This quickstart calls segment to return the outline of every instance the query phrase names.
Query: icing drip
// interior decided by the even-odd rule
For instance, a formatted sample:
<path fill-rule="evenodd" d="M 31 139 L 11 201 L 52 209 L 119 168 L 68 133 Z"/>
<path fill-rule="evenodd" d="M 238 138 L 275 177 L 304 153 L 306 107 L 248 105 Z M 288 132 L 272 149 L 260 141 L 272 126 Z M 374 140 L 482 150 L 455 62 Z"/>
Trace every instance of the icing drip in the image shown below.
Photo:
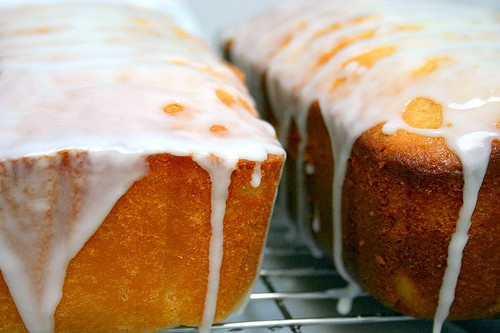
<path fill-rule="evenodd" d="M 307 133 L 307 109 L 305 105 L 301 109 L 305 112 L 299 112 L 299 117 L 296 121 L 300 137 L 300 139 L 297 150 L 296 172 L 296 195 L 295 202 L 297 209 L 297 220 L 299 221 L 300 229 L 300 234 L 303 240 L 310 250 L 313 256 L 320 257 L 324 253 L 317 245 L 313 237 L 312 230 L 309 225 L 309 221 L 308 216 L 311 214 L 308 206 L 308 201 L 303 199 L 306 197 L 305 176 L 304 168 L 305 164 L 304 157 L 308 138 Z"/>
<path fill-rule="evenodd" d="M 212 183 L 212 211 L 208 287 L 202 328 L 207 331 L 215 315 L 220 266 L 222 259 L 223 221 L 230 176 L 238 160 L 244 159 L 258 163 L 265 161 L 269 154 L 284 155 L 270 125 L 255 117 L 252 102 L 242 82 L 207 46 L 177 26 L 164 10 L 147 10 L 168 7 L 164 1 L 140 2 L 140 6 L 122 6 L 116 1 L 59 1 L 39 0 L 34 6 L 8 1 L 1 4 L 0 27 L 0 191 L 0 268 L 23 320 L 30 331 L 49 332 L 54 329 L 54 313 L 60 299 L 68 262 L 73 258 L 97 229 L 115 203 L 133 183 L 147 173 L 146 159 L 150 154 L 167 153 L 178 156 L 192 156 L 209 173 Z"/>
<path fill-rule="evenodd" d="M 314 175 L 314 171 L 315 171 L 314 167 L 315 166 L 309 163 L 305 165 L 305 171 L 307 175 Z"/>
<path fill-rule="evenodd" d="M 252 187 L 257 188 L 260 186 L 262 176 L 261 163 L 256 163 L 256 164 L 253 171 L 251 183 Z"/>
<path fill-rule="evenodd" d="M 345 176 L 347 169 L 347 163 L 350 156 L 352 147 L 354 143 L 355 137 L 343 131 L 339 128 L 334 127 L 335 122 L 327 116 L 323 115 L 327 126 L 334 153 L 334 174 L 332 188 L 333 193 L 332 197 L 333 217 L 333 256 L 335 267 L 339 274 L 348 284 L 345 288 L 348 296 L 339 299 L 337 306 L 337 311 L 342 314 L 346 314 L 351 311 L 353 299 L 360 294 L 361 289 L 351 276 L 347 272 L 342 257 L 343 253 L 342 230 L 342 192 Z"/>
<path fill-rule="evenodd" d="M 488 143 L 490 135 L 486 134 L 486 138 L 478 142 L 474 139 L 472 143 L 465 138 L 459 141 L 455 150 L 459 152 L 463 166 L 464 181 L 463 196 L 463 204 L 460 210 L 456 230 L 451 239 L 448 248 L 447 266 L 439 296 L 439 301 L 434 320 L 433 333 L 440 333 L 442 326 L 448 315 L 455 296 L 455 289 L 459 276 L 462 262 L 463 252 L 468 240 L 468 234 L 471 224 L 471 218 L 475 208 L 480 188 L 486 172 L 491 151 L 491 142 L 483 146 L 483 140 Z"/>
<path fill-rule="evenodd" d="M 92 153 L 69 151 L 67 157 L 67 162 L 62 162 L 66 155 L 58 154 L 52 157 L 42 157 L 3 162 L 3 166 L 0 170 L 0 204 L 2 216 L 2 222 L 0 226 L 0 266 L 5 280 L 28 330 L 32 332 L 51 332 L 54 328 L 54 312 L 62 296 L 62 286 L 68 264 L 95 231 L 118 199 L 146 170 L 144 161 L 139 154 L 122 154 L 118 152 L 96 152 Z M 104 179 L 101 174 L 107 175 Z"/>
<path fill-rule="evenodd" d="M 300 238 L 311 251 L 314 256 L 320 257 L 323 253 L 314 240 L 311 230 L 308 223 L 309 209 L 306 200 L 303 200 L 306 194 L 304 167 L 305 163 L 304 158 L 307 141 L 307 112 L 310 105 L 303 103 L 294 96 L 289 94 L 284 88 L 276 75 L 272 71 L 273 67 L 269 67 L 269 79 L 267 86 L 270 104 L 272 109 L 286 111 L 279 114 L 278 125 L 278 137 L 286 148 L 288 145 L 288 136 L 293 119 L 300 137 L 297 149 L 297 160 L 295 166 L 295 176 L 296 180 L 295 197 L 287 198 L 292 201 L 296 208 L 296 219 L 298 223 L 298 234 Z"/>
<path fill-rule="evenodd" d="M 233 41 L 231 52 L 238 66 L 266 74 L 268 95 L 279 124 L 279 138 L 286 141 L 292 119 L 296 124 L 303 141 L 307 140 L 304 130 L 309 106 L 318 101 L 331 140 L 334 160 L 333 197 L 334 261 L 340 274 L 349 283 L 348 290 L 359 291 L 355 283 L 345 270 L 342 258 L 342 189 L 348 160 L 354 143 L 361 134 L 379 124 L 384 124 L 383 133 L 391 134 L 401 130 L 433 137 L 443 137 L 449 149 L 458 156 L 462 164 L 464 183 L 464 202 L 450 246 L 448 263 L 440 294 L 435 331 L 439 330 L 451 306 L 472 215 L 481 183 L 489 162 L 492 141 L 500 139 L 499 87 L 498 62 L 500 31 L 498 11 L 454 3 L 451 11 L 450 3 L 426 1 L 402 2 L 390 0 L 369 1 L 361 0 L 343 2 L 315 0 L 311 1 L 294 1 L 275 7 L 235 28 L 225 38 Z M 411 105 L 430 101 L 434 114 L 426 113 L 427 123 L 413 123 L 411 112 L 406 110 Z M 303 142 L 299 146 L 297 171 L 302 172 Z M 348 308 L 349 298 L 345 298 L 344 310 Z"/>
<path fill-rule="evenodd" d="M 231 181 L 231 174 L 235 169 L 237 164 L 237 160 L 219 160 L 215 157 L 211 156 L 207 158 L 206 156 L 194 156 L 194 160 L 209 173 L 211 181 L 211 220 L 212 234 L 210 238 L 209 255 L 209 272 L 207 282 L 207 291 L 206 295 L 202 322 L 199 328 L 200 332 L 204 333 L 209 332 L 215 316 L 216 310 L 218 289 L 219 287 L 220 269 L 222 264 L 223 254 L 223 241 L 224 237 L 223 230 L 223 224 L 226 208 L 226 202 Z"/>
<path fill-rule="evenodd" d="M 320 216 L 319 209 L 319 205 L 316 203 L 315 202 L 314 209 L 314 214 L 312 224 L 312 228 L 315 233 L 319 233 L 321 230 Z"/>

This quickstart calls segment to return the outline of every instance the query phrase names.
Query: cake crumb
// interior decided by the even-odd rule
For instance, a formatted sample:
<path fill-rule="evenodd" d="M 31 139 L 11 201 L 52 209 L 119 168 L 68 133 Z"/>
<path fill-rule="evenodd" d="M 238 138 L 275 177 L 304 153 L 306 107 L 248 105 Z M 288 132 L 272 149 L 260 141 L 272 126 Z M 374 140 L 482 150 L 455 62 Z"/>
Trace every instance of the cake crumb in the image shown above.
<path fill-rule="evenodd" d="M 235 102 L 235 98 L 230 94 L 225 91 L 220 89 L 216 89 L 215 93 L 219 100 L 225 104 L 226 106 L 231 107 Z"/>
<path fill-rule="evenodd" d="M 226 126 L 216 124 L 216 125 L 211 126 L 210 129 L 211 132 L 218 135 L 223 135 L 227 134 L 228 130 Z"/>
<path fill-rule="evenodd" d="M 165 106 L 164 105 L 163 111 L 168 114 L 172 115 L 180 112 L 184 110 L 184 106 L 182 104 L 176 103 L 172 103 Z"/>
<path fill-rule="evenodd" d="M 441 128 L 443 123 L 442 106 L 439 104 L 429 99 L 420 97 L 412 100 L 408 104 L 405 109 L 402 116 L 404 121 L 409 125 L 416 128 L 433 129 Z"/>
<path fill-rule="evenodd" d="M 377 255 L 375 256 L 375 260 L 376 260 L 378 264 L 383 265 L 385 265 L 385 261 L 381 256 Z"/>

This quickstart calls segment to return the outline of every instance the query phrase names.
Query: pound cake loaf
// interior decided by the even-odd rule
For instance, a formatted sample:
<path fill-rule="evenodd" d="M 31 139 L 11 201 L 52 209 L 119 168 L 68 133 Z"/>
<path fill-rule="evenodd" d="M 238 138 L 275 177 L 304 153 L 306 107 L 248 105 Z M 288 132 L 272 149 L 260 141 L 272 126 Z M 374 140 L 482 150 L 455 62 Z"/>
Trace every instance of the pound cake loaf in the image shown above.
<path fill-rule="evenodd" d="M 286 169 L 293 216 L 300 222 L 305 221 L 302 233 L 311 235 L 309 243 L 331 251 L 338 271 L 350 285 L 345 290 L 353 296 L 360 290 L 359 285 L 389 307 L 412 316 L 435 319 L 435 331 L 439 331 L 445 319 L 497 318 L 500 313 L 500 243 L 495 239 L 500 231 L 500 61 L 500 13 L 490 9 L 444 2 L 379 0 L 329 1 L 315 0 L 286 2 L 252 18 L 228 32 L 225 37 L 226 55 L 248 73 L 249 82 L 268 118 L 276 125 L 279 137 L 288 150 L 290 164 Z M 342 310 L 348 310 L 350 296 L 338 302 Z"/>
<path fill-rule="evenodd" d="M 257 275 L 284 155 L 273 128 L 258 117 L 238 71 L 223 62 L 202 42 L 178 26 L 166 13 L 139 6 L 116 4 L 111 1 L 43 1 L 48 4 L 2 7 L 0 14 L 0 332 L 114 332 L 118 331 L 147 332 L 178 325 L 199 326 L 202 332 L 208 331 L 213 321 L 220 321 L 245 302 Z"/>

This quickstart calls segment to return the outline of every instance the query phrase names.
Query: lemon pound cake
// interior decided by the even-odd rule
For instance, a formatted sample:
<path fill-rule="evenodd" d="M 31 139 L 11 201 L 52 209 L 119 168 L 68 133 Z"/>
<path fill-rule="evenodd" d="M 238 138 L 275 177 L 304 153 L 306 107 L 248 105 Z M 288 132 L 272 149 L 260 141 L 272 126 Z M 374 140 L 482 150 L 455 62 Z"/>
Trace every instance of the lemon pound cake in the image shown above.
<path fill-rule="evenodd" d="M 311 234 L 315 243 L 333 251 L 333 257 L 338 270 L 349 283 L 349 290 L 355 293 L 357 283 L 388 306 L 409 315 L 435 319 L 435 331 L 439 330 L 444 319 L 494 318 L 500 315 L 500 244 L 496 238 L 500 231 L 500 92 L 500 13 L 484 8 L 432 1 L 316 1 L 287 2 L 252 18 L 227 33 L 226 45 L 228 57 L 247 71 L 252 88 L 258 94 L 269 119 L 276 124 L 279 136 L 287 146 L 292 164 L 288 172 L 296 193 L 288 200 L 296 203 L 295 217 L 308 225 L 303 232 Z M 345 308 L 348 304 L 348 298 L 339 303 Z"/>
<path fill-rule="evenodd" d="M 213 321 L 219 321 L 244 303 L 257 275 L 284 155 L 272 127 L 257 117 L 253 104 L 237 71 L 224 63 L 203 43 L 175 24 L 167 14 L 138 7 L 117 5 L 109 2 L 65 2 L 52 5 L 15 6 L 0 10 L 0 331 L 64 332 L 153 331 L 176 325 L 200 326 L 200 331 L 208 331 Z"/>

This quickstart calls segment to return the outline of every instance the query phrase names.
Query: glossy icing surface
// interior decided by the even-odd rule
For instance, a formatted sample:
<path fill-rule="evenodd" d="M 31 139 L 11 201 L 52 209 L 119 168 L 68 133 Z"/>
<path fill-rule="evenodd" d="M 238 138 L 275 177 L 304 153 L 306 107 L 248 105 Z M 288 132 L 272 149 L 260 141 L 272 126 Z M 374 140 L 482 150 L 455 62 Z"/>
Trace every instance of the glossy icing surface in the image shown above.
<path fill-rule="evenodd" d="M 253 18 L 228 33 L 226 38 L 232 41 L 232 59 L 249 73 L 258 69 L 256 77 L 250 77 L 250 83 L 257 84 L 262 73 L 266 72 L 267 92 L 271 106 L 279 122 L 279 137 L 286 139 L 292 118 L 296 124 L 302 141 L 298 148 L 297 169 L 298 177 L 303 178 L 303 161 L 304 147 L 307 140 L 307 113 L 313 102 L 318 102 L 331 139 L 335 164 L 333 188 L 334 259 L 338 270 L 354 292 L 358 289 L 353 280 L 346 272 L 342 261 L 341 194 L 347 164 L 353 144 L 360 135 L 377 124 L 384 123 L 383 131 L 387 134 L 402 130 L 434 137 L 443 137 L 449 149 L 457 155 L 462 163 L 464 182 L 463 198 L 464 202 L 448 251 L 448 266 L 444 276 L 435 318 L 435 332 L 439 331 L 449 312 L 460 270 L 462 254 L 480 186 L 488 165 L 492 141 L 500 139 L 500 62 L 498 55 L 500 48 L 500 14 L 490 9 L 432 1 L 323 1 L 296 1 L 279 6 Z M 414 109 L 423 108 L 428 111 L 417 115 Z M 307 216 L 299 211 L 299 218 Z M 303 185 L 297 192 L 304 193 Z"/>
<path fill-rule="evenodd" d="M 6 159 L 45 154 L 69 148 L 102 149 L 116 149 L 133 152 L 148 150 L 157 151 L 170 147 L 172 153 L 187 155 L 194 152 L 212 152 L 218 155 L 231 155 L 234 149 L 225 142 L 230 140 L 246 147 L 240 154 L 250 157 L 273 137 L 273 130 L 247 109 L 251 103 L 241 82 L 204 44 L 173 24 L 169 18 L 151 12 L 97 4 L 95 5 L 59 5 L 56 10 L 50 7 L 34 7 L 17 11 L 5 11 L 2 20 L 2 40 L 0 46 L 2 51 L 1 104 L 6 119 L 1 125 L 7 129 L 1 133 L 1 157 Z M 107 111 L 107 121 L 102 120 L 102 109 Z M 228 96 L 221 101 L 219 91 Z M 172 110 L 174 105 L 181 105 L 180 109 Z"/>
<path fill-rule="evenodd" d="M 134 182 L 147 173 L 146 157 L 155 153 L 168 153 L 180 156 L 191 156 L 210 176 L 212 184 L 212 209 L 208 288 L 201 331 L 208 331 L 215 315 L 222 252 L 225 205 L 231 174 L 240 159 L 263 162 L 269 154 L 283 154 L 272 127 L 256 117 L 249 97 L 243 84 L 231 68 L 222 63 L 208 47 L 181 28 L 167 15 L 157 10 L 160 1 L 126 2 L 138 6 L 118 5 L 116 1 L 41 1 L 24 6 L 7 1 L 0 8 L 0 211 L 0 269 L 27 328 L 34 332 L 51 332 L 54 328 L 54 313 L 61 296 L 67 265 L 98 227 L 116 202 Z M 68 151 L 67 157 L 61 156 L 60 151 Z"/>

